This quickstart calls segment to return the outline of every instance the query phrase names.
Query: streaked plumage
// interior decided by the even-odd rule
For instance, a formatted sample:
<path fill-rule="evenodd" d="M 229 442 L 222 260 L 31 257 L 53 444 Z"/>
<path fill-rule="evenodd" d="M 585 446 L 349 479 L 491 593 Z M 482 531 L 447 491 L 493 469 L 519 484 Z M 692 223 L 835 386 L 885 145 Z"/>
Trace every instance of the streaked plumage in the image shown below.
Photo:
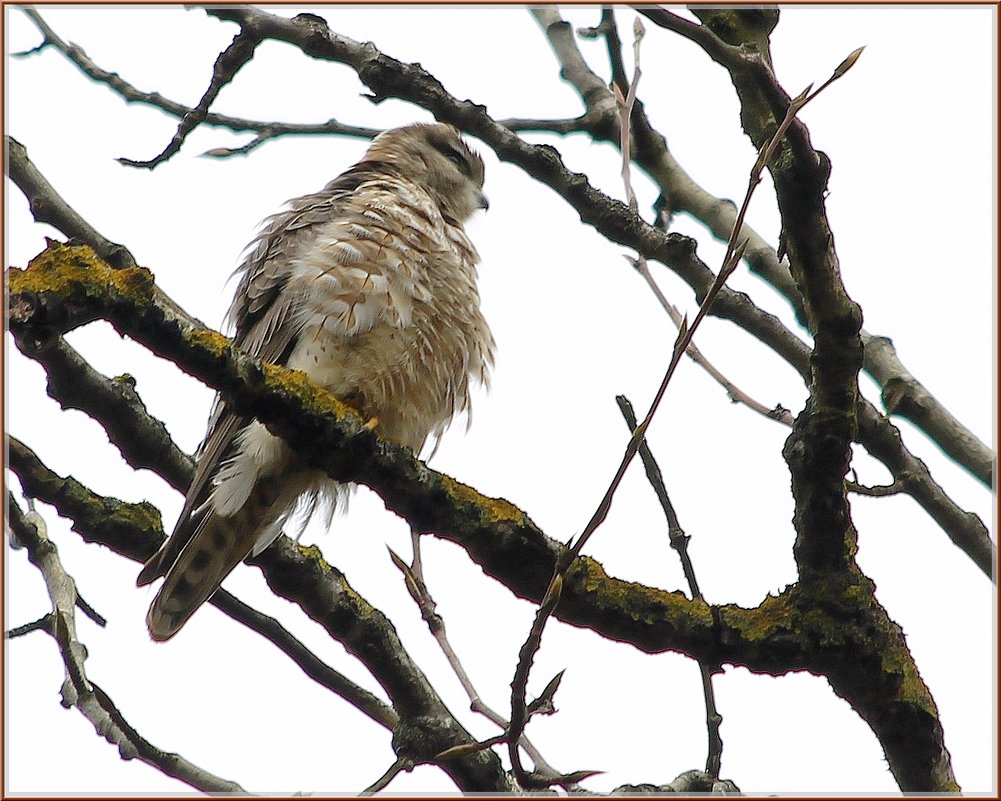
<path fill-rule="evenodd" d="M 229 313 L 237 345 L 257 357 L 300 370 L 376 422 L 378 435 L 420 451 L 429 437 L 437 438 L 457 414 L 468 412 L 471 381 L 486 382 L 495 343 L 480 312 L 475 267 L 479 258 L 462 225 L 479 208 L 486 208 L 482 162 L 450 125 L 434 124 L 393 129 L 374 139 L 363 160 L 316 193 L 291 201 L 289 209 L 270 218 L 239 269 L 241 279 Z M 194 478 L 173 534 L 139 574 L 140 586 L 166 576 L 146 620 L 154 640 L 171 638 L 240 561 L 270 545 L 299 502 L 310 514 L 320 505 L 330 510 L 344 489 L 298 459 L 295 453 L 254 419 L 238 417 L 217 398 Z"/>

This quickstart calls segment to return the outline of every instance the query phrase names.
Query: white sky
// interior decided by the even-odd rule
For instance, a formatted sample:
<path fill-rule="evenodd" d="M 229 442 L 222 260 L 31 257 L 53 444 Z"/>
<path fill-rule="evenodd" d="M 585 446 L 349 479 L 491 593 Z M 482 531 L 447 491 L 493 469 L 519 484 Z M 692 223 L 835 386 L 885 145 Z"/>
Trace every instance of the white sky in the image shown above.
<path fill-rule="evenodd" d="M 868 45 L 856 68 L 802 113 L 814 141 L 834 162 L 828 205 L 846 287 L 863 308 L 867 331 L 892 337 L 902 361 L 977 437 L 995 443 L 996 9 L 976 7 L 786 9 L 773 36 L 775 69 L 790 95 L 825 79 L 849 51 Z M 521 507 L 551 536 L 565 541 L 584 527 L 629 438 L 613 398 L 623 392 L 645 411 L 669 358 L 674 334 L 651 294 L 615 247 L 584 226 L 562 201 L 481 146 L 492 208 L 468 227 L 480 251 L 483 306 L 499 344 L 492 392 L 476 397 L 473 428 L 448 434 L 431 466 Z M 197 157 L 207 149 L 240 144 L 248 137 L 205 127 L 195 130 L 178 156 L 152 172 L 121 167 L 115 157 L 150 158 L 168 143 L 177 121 L 88 82 L 57 52 L 6 61 L 7 128 L 68 202 L 105 236 L 128 247 L 164 290 L 194 315 L 218 327 L 233 288 L 225 283 L 260 220 L 291 197 L 315 190 L 362 155 L 364 141 L 316 137 L 279 139 L 242 158 L 217 161 Z M 153 592 L 133 586 L 138 566 L 82 541 L 51 508 L 41 507 L 64 562 L 84 597 L 110 620 L 106 630 L 78 620 L 90 677 L 110 694 L 127 720 L 152 742 L 254 792 L 355 792 L 374 781 L 393 761 L 387 732 L 306 678 L 277 650 L 207 607 L 165 646 L 149 642 L 142 621 Z M 701 587 L 710 602 L 754 606 L 795 579 L 789 474 L 780 454 L 787 430 L 731 403 L 700 369 L 684 362 L 648 437 L 686 530 Z M 967 793 L 996 790 L 996 595 L 990 583 L 909 498 L 853 499 L 862 567 L 878 584 L 878 597 L 901 627 L 939 707 L 957 779 Z M 553 620 L 528 685 L 535 692 L 566 667 L 555 716 L 532 721 L 527 733 L 554 766 L 605 771 L 585 785 L 600 792 L 625 782 L 665 782 L 705 761 L 704 711 L 696 663 L 677 654 L 648 655 Z M 722 774 L 747 792 L 893 792 L 896 788 L 873 733 L 822 679 L 801 673 L 774 679 L 731 668 L 715 680 L 724 742 Z M 455 96 L 485 103 L 496 117 L 571 117 L 582 110 L 533 19 L 521 8 L 418 9 L 313 7 L 336 31 L 428 68 Z M 124 763 L 81 715 L 58 705 L 62 669 L 52 640 L 37 633 L 6 644 L 6 792 L 181 793 L 188 788 L 137 762 Z M 709 192 L 739 201 L 755 154 L 738 124 L 738 105 L 727 74 L 693 45 L 647 23 L 640 96 L 680 162 Z M 236 31 L 197 9 L 41 9 L 56 32 L 138 87 L 193 106 L 207 85 L 214 58 Z M 183 500 L 154 475 L 127 467 L 97 424 L 46 397 L 42 369 L 17 353 L 7 339 L 7 427 L 60 475 L 71 474 L 99 493 L 157 504 L 170 527 Z M 394 620 L 405 645 L 457 715 L 479 737 L 497 730 L 469 708 L 385 552 L 409 553 L 407 527 L 364 489 L 329 531 L 307 531 L 359 592 Z M 426 538 L 426 577 L 454 644 L 486 702 L 505 712 L 517 652 L 534 609 L 488 578 L 456 546 Z M 396 100 L 372 107 L 353 71 L 268 42 L 220 98 L 213 110 L 258 119 L 391 126 L 429 117 Z M 685 585 L 656 501 L 637 462 L 587 550 L 613 575 L 673 590 Z M 202 437 L 211 391 L 97 323 L 68 338 L 102 373 L 135 375 L 140 396 L 188 453 Z M 806 391 L 791 369 L 729 323 L 709 319 L 696 343 L 739 386 L 765 403 L 800 411 Z M 363 669 L 290 604 L 270 596 L 257 569 L 241 567 L 224 586 L 279 619 L 332 665 L 381 695 Z M 994 498 L 905 422 L 895 422 L 954 499 L 994 528 Z M 39 618 L 49 609 L 41 578 L 20 551 L 6 558 L 6 628 Z M 617 153 L 579 138 L 528 137 L 560 148 L 568 165 L 610 194 L 623 197 Z M 23 267 L 54 232 L 32 222 L 20 191 L 8 184 L 6 263 Z M 779 219 L 767 178 L 759 190 L 748 220 L 770 243 L 778 241 Z M 787 305 L 741 267 L 730 283 L 794 327 Z M 453 790 L 440 770 L 423 766 L 393 782 L 396 792 Z M 32 48 L 40 37 L 25 16 L 7 6 L 7 53 Z M 689 289 L 660 265 L 651 265 L 664 293 L 690 315 L 696 308 Z M 698 237 L 700 256 L 715 268 L 723 250 L 692 220 L 677 218 L 674 229 Z M 889 474 L 858 449 L 854 466 L 864 483 L 886 483 Z M 593 68 L 607 75 L 603 44 L 580 43 Z M 636 174 L 641 211 L 648 217 L 657 190 Z M 565 12 L 574 25 L 597 24 L 596 8 Z M 628 54 L 633 11 L 616 12 Z"/>

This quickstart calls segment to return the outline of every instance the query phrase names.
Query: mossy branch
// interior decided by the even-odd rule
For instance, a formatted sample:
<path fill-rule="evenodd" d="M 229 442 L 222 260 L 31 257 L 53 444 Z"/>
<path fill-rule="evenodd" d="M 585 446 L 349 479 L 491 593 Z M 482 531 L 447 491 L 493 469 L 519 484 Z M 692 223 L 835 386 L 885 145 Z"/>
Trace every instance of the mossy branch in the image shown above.
<path fill-rule="evenodd" d="M 235 350 L 224 336 L 192 325 L 159 304 L 157 288 L 147 270 L 110 270 L 88 247 L 52 244 L 23 271 L 10 270 L 11 332 L 40 346 L 78 324 L 100 317 L 220 391 L 237 407 L 252 412 L 335 478 L 367 484 L 384 497 L 388 507 L 418 527 L 461 544 L 478 564 L 517 594 L 539 602 L 564 547 L 545 536 L 521 510 L 506 501 L 487 498 L 474 489 L 427 468 L 407 450 L 379 440 L 354 412 L 295 372 L 261 363 Z M 677 650 L 715 664 L 730 663 L 773 675 L 801 669 L 825 675 L 879 735 L 892 766 L 904 766 L 914 781 L 932 789 L 954 790 L 933 701 L 920 679 L 899 630 L 872 595 L 871 583 L 859 573 L 836 572 L 831 579 L 794 587 L 750 610 L 733 606 L 711 607 L 682 596 L 609 577 L 596 561 L 580 557 L 567 573 L 555 616 L 650 652 Z M 153 552 L 161 533 L 157 511 L 143 504 L 135 523 L 107 511 L 91 494 L 68 493 L 61 479 L 57 485 L 33 485 L 29 491 L 70 515 L 69 500 L 82 512 L 104 519 L 123 552 L 140 559 Z M 329 597 L 330 566 L 287 543 L 258 557 L 275 589 L 298 600 L 315 592 Z"/>

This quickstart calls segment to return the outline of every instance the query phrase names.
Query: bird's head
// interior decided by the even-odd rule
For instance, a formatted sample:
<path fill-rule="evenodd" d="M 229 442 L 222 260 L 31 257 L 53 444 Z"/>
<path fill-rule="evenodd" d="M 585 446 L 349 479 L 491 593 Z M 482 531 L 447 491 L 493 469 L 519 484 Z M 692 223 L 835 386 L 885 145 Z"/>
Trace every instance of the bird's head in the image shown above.
<path fill-rule="evenodd" d="M 387 162 L 429 190 L 441 209 L 443 216 L 460 224 L 469 218 L 478 209 L 486 209 L 490 205 L 483 191 L 484 165 L 481 157 L 464 142 L 458 130 L 451 125 L 437 123 L 433 124 L 417 124 L 385 131 L 373 140 L 365 159 Z"/>

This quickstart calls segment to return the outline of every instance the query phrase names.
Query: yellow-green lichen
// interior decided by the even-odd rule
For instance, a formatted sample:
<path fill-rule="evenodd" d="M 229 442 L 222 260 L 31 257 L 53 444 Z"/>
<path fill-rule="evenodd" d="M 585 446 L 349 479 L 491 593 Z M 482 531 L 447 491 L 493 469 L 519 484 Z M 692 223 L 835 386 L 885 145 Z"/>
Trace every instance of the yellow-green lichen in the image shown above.
<path fill-rule="evenodd" d="M 262 366 L 264 384 L 270 389 L 297 396 L 308 410 L 321 415 L 330 415 L 340 418 L 350 415 L 361 418 L 357 410 L 339 400 L 324 389 L 313 382 L 305 373 L 264 362 Z M 228 355 L 233 343 L 230 339 L 212 329 L 198 328 L 187 333 L 186 338 L 189 344 L 207 350 L 218 358 Z"/>
<path fill-rule="evenodd" d="M 138 503 L 131 503 L 123 502 L 116 510 L 116 518 L 120 521 L 141 530 L 156 532 L 163 532 L 162 516 L 158 508 L 146 501 Z"/>
<path fill-rule="evenodd" d="M 897 695 L 900 702 L 916 706 L 926 711 L 929 715 L 937 717 L 937 708 L 927 687 L 921 678 L 916 665 L 903 640 L 890 636 L 891 644 L 881 652 L 881 668 L 885 677 L 898 677 L 900 682 Z"/>
<path fill-rule="evenodd" d="M 574 563 L 567 575 L 567 579 L 579 590 L 591 596 L 599 606 L 608 606 L 627 611 L 634 620 L 653 626 L 667 618 L 684 618 L 690 621 L 690 625 L 711 627 L 713 623 L 710 607 L 704 602 L 690 600 L 682 593 L 677 591 L 671 592 L 628 581 L 611 579 L 599 562 L 590 557 L 579 557 Z"/>
<path fill-rule="evenodd" d="M 307 409 L 320 414 L 331 414 L 339 418 L 350 414 L 362 419 L 357 410 L 341 401 L 311 380 L 302 371 L 286 369 L 265 362 L 263 366 L 265 384 L 270 388 L 293 394 L 300 398 Z"/>
<path fill-rule="evenodd" d="M 774 636 L 777 631 L 790 631 L 795 624 L 797 613 L 791 601 L 789 591 L 777 596 L 768 595 L 757 608 L 747 609 L 735 606 L 726 606 L 724 610 L 727 625 L 739 631 L 745 640 L 751 643 L 765 641 Z"/>
<path fill-rule="evenodd" d="M 82 293 L 88 296 L 100 296 L 112 291 L 141 303 L 147 303 L 151 296 L 154 284 L 152 273 L 141 267 L 114 269 L 105 262 L 88 246 L 51 243 L 45 250 L 33 259 L 25 270 L 10 269 L 8 281 L 11 295 L 27 292 L 37 293 L 50 292 L 65 296 Z"/>
<path fill-rule="evenodd" d="M 527 523 L 526 517 L 522 511 L 506 500 L 501 498 L 490 498 L 481 494 L 471 487 L 459 482 L 447 475 L 442 475 L 442 486 L 446 493 L 457 503 L 469 504 L 475 506 L 484 515 L 487 523 L 509 522 L 521 527 Z"/>
<path fill-rule="evenodd" d="M 307 559 L 314 561 L 319 565 L 322 570 L 327 571 L 331 570 L 331 565 L 327 562 L 318 546 L 314 545 L 307 546 L 296 543 L 296 547 L 301 555 Z"/>
<path fill-rule="evenodd" d="M 208 350 L 217 356 L 222 356 L 227 353 L 232 343 L 228 338 L 210 329 L 204 328 L 200 328 L 192 330 L 186 335 L 187 341 L 191 344 Z"/>

